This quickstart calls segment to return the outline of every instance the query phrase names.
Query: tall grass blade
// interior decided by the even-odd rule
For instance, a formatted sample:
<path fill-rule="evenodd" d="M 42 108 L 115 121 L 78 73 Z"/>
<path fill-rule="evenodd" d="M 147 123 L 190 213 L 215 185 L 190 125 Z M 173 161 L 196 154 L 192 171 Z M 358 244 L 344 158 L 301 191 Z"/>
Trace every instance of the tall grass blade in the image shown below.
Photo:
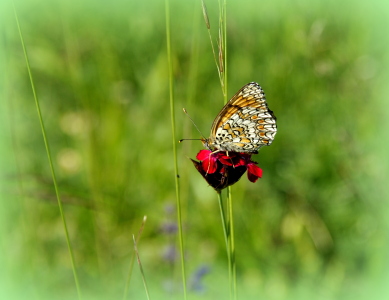
<path fill-rule="evenodd" d="M 236 271 L 235 248 L 234 232 L 233 211 L 233 207 L 232 190 L 230 185 L 227 190 L 228 195 L 227 200 L 228 198 L 229 224 L 229 260 L 230 283 L 230 287 L 232 292 L 230 296 L 231 298 L 233 294 L 233 299 L 237 300 L 237 284 Z M 227 4 L 226 0 L 224 0 L 222 5 L 220 2 L 220 28 L 220 43 L 221 47 L 220 52 L 222 53 L 223 57 L 222 61 L 224 62 L 223 74 L 224 100 L 225 105 L 228 101 L 227 94 L 228 90 L 227 77 L 228 76 L 227 69 L 227 13 L 226 15 L 227 8 Z"/>
<path fill-rule="evenodd" d="M 233 295 L 233 299 L 237 300 L 237 291 L 236 270 L 235 249 L 234 231 L 233 210 L 233 205 L 231 189 L 228 189 L 228 201 L 229 209 L 228 207 L 229 217 L 229 250 L 230 256 L 229 254 L 230 263 L 229 263 L 231 270 L 230 269 L 231 275 L 231 285 L 230 287 L 232 292 L 231 295 Z"/>
<path fill-rule="evenodd" d="M 210 41 L 213 55 L 215 63 L 217 69 L 220 82 L 220 83 L 222 87 L 223 94 L 225 97 L 224 92 L 224 80 L 222 76 L 222 73 L 220 69 L 218 57 L 216 54 L 215 48 L 213 42 L 212 36 L 210 28 L 210 24 L 206 7 L 204 1 L 202 0 L 202 7 L 204 19 L 207 27 L 208 34 Z"/>
<path fill-rule="evenodd" d="M 71 261 L 72 269 L 78 296 L 78 299 L 81 299 L 81 292 L 77 272 L 76 270 L 73 252 L 70 240 L 65 217 L 63 210 L 62 203 L 59 192 L 55 171 L 53 165 L 50 149 L 42 116 L 39 102 L 35 87 L 33 78 L 25 45 L 20 24 L 18 17 L 16 7 L 13 1 L 13 7 L 17 26 L 23 50 L 30 81 L 31 86 L 41 128 L 46 151 L 51 172 L 53 183 L 55 190 L 56 196 L 61 217 L 65 234 L 68 249 Z"/>
<path fill-rule="evenodd" d="M 221 192 L 218 192 L 218 198 L 219 206 L 221 217 L 222 224 L 224 236 L 225 238 L 226 247 L 227 253 L 229 250 L 229 242 L 228 244 L 229 229 L 227 225 L 227 222 L 225 214 L 224 207 L 222 199 L 222 195 Z"/>
<path fill-rule="evenodd" d="M 208 15 L 206 6 L 203 0 L 201 1 L 203 14 L 204 18 L 207 28 L 208 29 L 210 29 L 210 24 Z"/>
<path fill-rule="evenodd" d="M 223 14 L 224 20 L 223 25 L 224 23 L 223 32 L 224 36 L 223 37 L 223 43 L 222 43 L 224 51 L 224 87 L 225 91 L 224 94 L 225 100 L 224 98 L 224 103 L 227 103 L 228 100 L 227 95 L 228 88 L 227 81 L 227 20 L 226 11 L 227 7 L 226 0 L 224 0 Z"/>
<path fill-rule="evenodd" d="M 133 251 L 131 258 L 129 270 L 127 278 L 124 292 L 123 296 L 123 300 L 125 300 L 128 294 L 129 284 L 130 284 L 133 267 L 134 262 L 135 258 L 135 251 Z M 142 223 L 137 235 L 136 240 L 137 245 L 139 242 L 140 237 L 143 231 L 147 218 L 147 216 L 144 216 Z"/>
<path fill-rule="evenodd" d="M 175 121 L 174 89 L 173 82 L 173 72 L 172 59 L 171 42 L 170 19 L 170 13 L 169 0 L 165 0 L 166 26 L 166 33 L 167 55 L 168 60 L 169 80 L 170 111 L 171 115 L 172 138 L 173 148 L 173 155 L 174 165 L 175 179 L 176 197 L 177 215 L 177 219 L 179 235 L 179 239 L 181 260 L 182 276 L 183 285 L 184 299 L 187 299 L 186 284 L 185 260 L 184 257 L 184 247 L 182 227 L 182 223 L 181 202 L 180 195 L 177 157 L 177 142 L 175 130 L 176 130 Z"/>
<path fill-rule="evenodd" d="M 142 278 L 142 279 L 144 286 L 147 297 L 148 300 L 150 300 L 149 292 L 143 269 L 139 255 L 139 253 L 137 247 L 137 243 L 134 235 L 133 234 L 134 250 L 137 257 L 137 261 L 141 272 Z"/>
<path fill-rule="evenodd" d="M 226 104 L 228 100 L 227 96 L 228 92 L 227 77 L 227 31 L 226 0 L 222 2 L 219 0 L 219 28 L 218 51 L 219 67 L 218 65 L 219 76 L 221 80 L 221 85 L 223 92 L 224 100 L 224 104 Z M 236 267 L 235 254 L 234 228 L 232 199 L 231 186 L 229 186 L 227 190 L 228 223 L 227 226 L 228 228 L 227 233 L 227 248 L 229 272 L 230 290 L 230 299 L 237 299 Z"/>
<path fill-rule="evenodd" d="M 228 209 L 228 220 L 226 217 L 223 201 L 222 196 L 222 194 L 219 190 L 218 194 L 218 198 L 219 206 L 221 217 L 222 226 L 225 240 L 228 263 L 229 282 L 230 298 L 231 299 L 232 299 L 234 292 L 233 287 L 234 289 L 233 278 L 233 264 L 231 241 L 231 209 L 230 205 L 227 209 Z M 229 199 L 228 199 L 230 194 L 228 192 L 227 197 L 227 203 L 230 203 Z"/>

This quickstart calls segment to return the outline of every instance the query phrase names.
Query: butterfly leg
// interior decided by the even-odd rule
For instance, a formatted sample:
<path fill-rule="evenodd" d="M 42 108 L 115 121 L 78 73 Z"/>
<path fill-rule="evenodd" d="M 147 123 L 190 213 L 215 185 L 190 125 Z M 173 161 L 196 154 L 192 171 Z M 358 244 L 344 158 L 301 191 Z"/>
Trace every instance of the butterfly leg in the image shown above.
<path fill-rule="evenodd" d="M 232 166 L 233 166 L 234 169 L 235 167 L 235 166 L 233 162 L 232 158 L 230 158 Z M 230 156 L 229 155 L 229 151 L 226 151 L 226 154 L 229 158 Z"/>
<path fill-rule="evenodd" d="M 206 173 L 206 175 L 207 175 L 210 168 L 211 162 L 211 155 L 217 153 L 221 151 L 222 150 L 216 150 L 212 152 L 209 154 L 208 163 L 209 161 L 208 166 Z"/>

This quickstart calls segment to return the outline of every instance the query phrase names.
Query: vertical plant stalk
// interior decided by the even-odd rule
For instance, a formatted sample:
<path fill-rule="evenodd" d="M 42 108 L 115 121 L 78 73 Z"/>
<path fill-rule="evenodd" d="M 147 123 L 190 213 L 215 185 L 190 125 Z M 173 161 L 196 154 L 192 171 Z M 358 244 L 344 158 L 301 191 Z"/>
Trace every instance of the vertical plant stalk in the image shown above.
<path fill-rule="evenodd" d="M 219 207 L 220 211 L 223 230 L 225 240 L 228 262 L 229 282 L 230 298 L 231 300 L 234 294 L 233 275 L 233 271 L 231 245 L 231 225 L 230 220 L 231 218 L 229 213 L 228 217 L 229 219 L 227 220 L 225 213 L 221 191 L 218 192 Z M 229 194 L 228 193 L 227 200 L 228 201 Z M 230 206 L 228 209 L 229 209 L 230 212 Z"/>
<path fill-rule="evenodd" d="M 175 117 L 173 85 L 173 75 L 172 56 L 171 49 L 170 26 L 170 15 L 169 0 L 165 0 L 166 27 L 167 59 L 168 57 L 169 83 L 170 106 L 171 120 L 172 131 L 173 153 L 174 167 L 175 177 L 176 197 L 177 215 L 177 219 L 179 235 L 180 252 L 181 260 L 182 275 L 184 298 L 185 300 L 187 299 L 186 282 L 185 261 L 184 256 L 184 248 L 182 226 L 181 206 L 179 185 L 178 174 L 177 151 L 177 143 L 175 131 Z"/>
<path fill-rule="evenodd" d="M 230 283 L 230 287 L 232 291 L 230 298 L 233 294 L 233 299 L 237 300 L 237 286 L 236 271 L 235 248 L 234 230 L 233 213 L 233 207 L 232 190 L 230 185 L 227 190 L 228 194 L 227 201 L 228 199 L 229 223 L 228 221 L 229 231 L 229 240 L 229 263 Z M 222 5 L 220 3 L 220 22 L 219 29 L 221 42 L 220 43 L 221 47 L 220 52 L 223 56 L 223 64 L 224 94 L 224 104 L 226 104 L 228 100 L 227 95 L 228 88 L 227 79 L 227 72 L 228 68 L 227 59 L 227 18 L 226 13 L 227 7 L 226 0 L 224 0 Z"/>
<path fill-rule="evenodd" d="M 203 0 L 201 2 L 202 6 L 202 10 L 205 23 L 206 23 L 208 34 L 210 41 L 213 55 L 216 67 L 217 67 L 218 74 L 224 98 L 226 98 L 225 90 L 224 87 L 225 81 L 223 77 L 222 70 L 222 64 L 220 64 L 220 50 L 218 55 L 219 59 L 217 58 L 213 41 L 210 28 L 211 28 L 206 6 Z"/>
<path fill-rule="evenodd" d="M 222 86 L 224 99 L 224 104 L 228 103 L 228 93 L 227 72 L 228 68 L 227 59 L 227 31 L 226 0 L 221 1 L 219 0 L 219 61 L 219 69 L 221 70 L 223 82 Z M 236 267 L 235 252 L 234 228 L 233 215 L 232 190 L 230 185 L 227 190 L 228 224 L 228 253 L 229 267 L 230 289 L 230 299 L 237 299 Z"/>
<path fill-rule="evenodd" d="M 224 21 L 223 32 L 224 58 L 224 86 L 225 90 L 224 97 L 225 97 L 224 102 L 226 104 L 228 100 L 227 95 L 227 86 L 228 88 L 227 81 L 227 26 L 226 7 L 226 0 L 224 0 L 224 7 L 223 11 Z"/>
<path fill-rule="evenodd" d="M 230 256 L 229 254 L 230 263 L 231 271 L 230 269 L 231 275 L 231 287 L 232 291 L 233 299 L 237 300 L 237 291 L 236 270 L 235 249 L 234 231 L 233 210 L 233 205 L 231 189 L 229 186 L 228 191 L 228 202 L 229 208 L 228 206 L 229 216 L 229 250 Z"/>
<path fill-rule="evenodd" d="M 72 269 L 78 296 L 78 299 L 81 299 L 81 292 L 77 273 L 75 263 L 72 247 L 70 241 L 67 225 L 65 217 L 63 210 L 62 203 L 59 192 L 55 171 L 53 165 L 50 148 L 48 142 L 45 128 L 41 112 L 40 106 L 35 87 L 31 71 L 28 57 L 19 21 L 16 9 L 14 2 L 13 4 L 14 12 L 17 26 L 26 62 L 27 69 L 34 98 L 39 120 L 44 142 L 49 164 L 56 196 L 61 217 L 64 229 L 67 245 L 71 261 Z"/>
<path fill-rule="evenodd" d="M 137 257 L 137 261 L 141 272 L 142 278 L 142 279 L 144 286 L 147 297 L 148 300 L 150 300 L 149 293 L 146 280 L 145 277 L 143 269 L 139 255 L 139 253 L 137 247 L 137 243 L 135 239 L 135 236 L 133 235 L 134 250 Z"/>
<path fill-rule="evenodd" d="M 218 73 L 223 95 L 223 101 L 225 105 L 228 101 L 227 94 L 228 89 L 227 80 L 227 33 L 226 0 L 218 0 L 219 10 L 219 18 L 218 22 L 219 26 L 218 31 L 218 53 L 217 57 L 210 29 L 210 24 L 208 15 L 204 0 L 201 1 L 204 19 L 206 24 L 211 44 L 213 54 Z M 223 228 L 226 244 L 228 259 L 229 278 L 230 288 L 230 299 L 237 299 L 236 268 L 235 254 L 233 213 L 231 188 L 229 185 L 227 195 L 228 223 L 225 215 L 222 200 L 221 193 L 218 193 L 219 203 Z"/>
<path fill-rule="evenodd" d="M 228 253 L 229 249 L 228 239 L 229 233 L 229 229 L 227 225 L 227 222 L 224 210 L 224 204 L 223 206 L 222 196 L 221 192 L 218 192 L 218 197 L 219 207 L 221 215 L 221 219 L 222 223 L 223 231 L 225 239 L 226 246 L 226 250 Z"/>
<path fill-rule="evenodd" d="M 131 257 L 130 265 L 127 278 L 124 292 L 123 296 L 123 300 L 125 300 L 127 296 L 132 273 L 133 267 L 134 262 L 136 253 L 135 252 L 135 247 Z M 147 218 L 147 216 L 144 216 L 142 223 L 137 235 L 136 240 L 136 244 L 140 243 L 139 242 L 140 237 L 143 231 Z"/>

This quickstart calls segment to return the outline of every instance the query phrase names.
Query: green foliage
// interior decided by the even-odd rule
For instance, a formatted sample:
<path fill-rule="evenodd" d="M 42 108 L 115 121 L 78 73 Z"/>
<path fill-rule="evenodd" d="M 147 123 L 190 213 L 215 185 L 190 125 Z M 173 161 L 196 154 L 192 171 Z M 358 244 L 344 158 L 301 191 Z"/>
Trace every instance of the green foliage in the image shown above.
<path fill-rule="evenodd" d="M 227 1 L 229 97 L 249 81 L 257 81 L 265 90 L 269 106 L 277 115 L 279 131 L 273 144 L 254 158 L 265 173 L 263 178 L 253 185 L 244 177 L 233 188 L 239 295 L 244 299 L 348 299 L 382 299 L 381 285 L 387 263 L 387 223 L 384 218 L 387 193 L 385 189 L 388 167 L 385 157 L 387 118 L 384 89 L 388 64 L 386 7 L 377 1 L 369 4 L 356 1 L 245 1 Z M 164 1 L 28 1 L 16 3 L 57 174 L 83 294 L 92 299 L 118 298 L 122 295 L 133 249 L 132 234 L 137 232 L 144 215 L 149 216 L 138 247 L 152 299 L 170 298 L 169 287 L 180 300 L 180 268 L 163 257 L 169 246 L 176 245 L 176 235 L 164 233 L 163 226 L 176 221 L 174 209 L 174 174 L 171 141 L 164 11 Z M 15 297 L 50 297 L 57 292 L 56 299 L 75 299 L 76 293 L 67 248 L 19 38 L 11 6 L 3 2 L 2 16 L 3 68 L 1 96 L 2 137 L 1 252 L 7 259 L 1 279 Z M 172 1 L 171 16 L 177 130 L 178 138 L 198 138 L 199 134 L 181 111 L 184 106 L 206 136 L 223 102 L 221 90 L 199 1 Z M 227 259 L 216 194 L 193 168 L 190 161 L 202 147 L 199 141 L 180 143 L 178 150 L 187 267 L 189 274 L 202 264 L 210 265 L 212 271 L 204 278 L 205 292 L 193 299 L 225 299 L 228 294 Z M 129 290 L 130 300 L 145 297 L 139 270 L 135 268 Z M 217 1 L 207 3 L 213 37 L 217 36 Z"/>

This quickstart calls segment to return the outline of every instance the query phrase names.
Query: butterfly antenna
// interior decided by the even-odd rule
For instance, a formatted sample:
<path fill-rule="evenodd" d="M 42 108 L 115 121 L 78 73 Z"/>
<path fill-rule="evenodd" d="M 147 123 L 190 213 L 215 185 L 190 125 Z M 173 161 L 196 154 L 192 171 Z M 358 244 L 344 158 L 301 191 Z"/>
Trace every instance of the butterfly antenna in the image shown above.
<path fill-rule="evenodd" d="M 186 110 L 184 107 L 183 110 L 184 112 L 191 121 L 192 123 L 203 138 L 204 139 L 206 139 L 197 126 Z M 182 142 L 184 140 L 202 140 L 200 139 L 183 139 L 179 141 Z"/>
<path fill-rule="evenodd" d="M 180 143 L 186 140 L 200 140 L 200 141 L 203 139 L 182 139 L 178 141 L 180 142 L 178 143 Z"/>

